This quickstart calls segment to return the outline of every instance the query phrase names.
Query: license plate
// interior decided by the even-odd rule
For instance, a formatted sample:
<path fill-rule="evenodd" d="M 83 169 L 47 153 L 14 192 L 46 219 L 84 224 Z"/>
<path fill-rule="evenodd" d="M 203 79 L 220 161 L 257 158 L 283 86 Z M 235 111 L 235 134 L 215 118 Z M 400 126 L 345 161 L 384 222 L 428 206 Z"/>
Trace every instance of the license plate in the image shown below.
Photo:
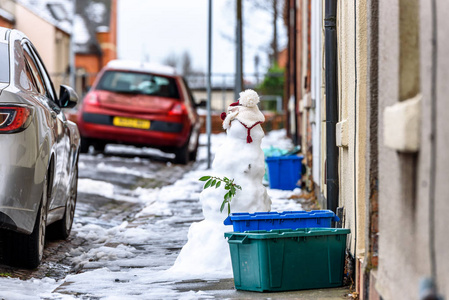
<path fill-rule="evenodd" d="M 148 120 L 120 117 L 114 117 L 113 120 L 113 125 L 116 126 L 133 128 L 144 129 L 149 129 L 150 127 L 150 121 Z"/>

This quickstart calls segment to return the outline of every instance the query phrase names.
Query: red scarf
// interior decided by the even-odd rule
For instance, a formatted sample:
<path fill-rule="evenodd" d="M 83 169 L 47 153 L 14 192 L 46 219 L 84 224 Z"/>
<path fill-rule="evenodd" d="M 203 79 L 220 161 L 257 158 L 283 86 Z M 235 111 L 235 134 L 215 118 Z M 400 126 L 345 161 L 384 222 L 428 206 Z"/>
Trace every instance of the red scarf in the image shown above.
<path fill-rule="evenodd" d="M 264 123 L 260 121 L 255 123 L 255 124 L 250 127 L 246 126 L 246 125 L 239 121 L 247 130 L 247 143 L 251 143 L 253 141 L 250 135 L 250 133 L 251 129 L 255 127 L 256 125 Z"/>

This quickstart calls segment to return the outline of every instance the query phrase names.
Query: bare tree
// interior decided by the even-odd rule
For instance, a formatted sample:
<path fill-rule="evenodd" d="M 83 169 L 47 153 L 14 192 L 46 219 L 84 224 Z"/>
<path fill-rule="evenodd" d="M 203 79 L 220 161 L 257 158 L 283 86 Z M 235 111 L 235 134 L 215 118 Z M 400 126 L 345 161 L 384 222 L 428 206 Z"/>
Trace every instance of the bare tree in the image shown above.
<path fill-rule="evenodd" d="M 188 81 L 190 86 L 192 87 L 200 86 L 204 86 L 205 83 L 204 72 L 194 69 L 193 65 L 193 61 L 191 55 L 189 51 L 185 50 L 180 57 L 175 53 L 170 53 L 163 61 L 163 63 L 174 68 L 182 74 Z"/>
<path fill-rule="evenodd" d="M 285 1 L 283 0 L 252 0 L 246 2 L 253 7 L 253 8 L 263 10 L 271 14 L 272 15 L 272 19 L 273 33 L 272 40 L 270 44 L 270 48 L 269 61 L 272 66 L 277 62 L 279 57 L 278 40 L 278 29 L 277 24 L 278 18 L 283 16 L 278 12 L 281 12 Z"/>
<path fill-rule="evenodd" d="M 164 64 L 172 67 L 176 69 L 178 68 L 179 60 L 178 56 L 173 52 L 169 54 L 163 61 Z"/>
<path fill-rule="evenodd" d="M 186 76 L 190 75 L 195 72 L 194 71 L 192 65 L 192 59 L 190 54 L 188 51 L 184 51 L 184 52 L 181 59 L 181 71 L 183 76 Z"/>

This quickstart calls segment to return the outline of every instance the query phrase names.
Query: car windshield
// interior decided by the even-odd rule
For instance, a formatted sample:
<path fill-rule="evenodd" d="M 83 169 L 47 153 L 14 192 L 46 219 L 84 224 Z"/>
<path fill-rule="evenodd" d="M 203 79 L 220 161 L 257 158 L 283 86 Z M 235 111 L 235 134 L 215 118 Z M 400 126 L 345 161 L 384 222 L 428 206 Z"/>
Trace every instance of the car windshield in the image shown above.
<path fill-rule="evenodd" d="M 145 73 L 141 73 L 120 71 L 106 71 L 103 75 L 96 89 L 115 92 L 126 93 L 152 95 L 179 99 L 179 95 L 175 80 L 172 78 Z"/>
<path fill-rule="evenodd" d="M 8 44 L 4 43 L 0 43 L 0 82 L 4 82 L 5 83 L 9 82 L 9 59 Z"/>

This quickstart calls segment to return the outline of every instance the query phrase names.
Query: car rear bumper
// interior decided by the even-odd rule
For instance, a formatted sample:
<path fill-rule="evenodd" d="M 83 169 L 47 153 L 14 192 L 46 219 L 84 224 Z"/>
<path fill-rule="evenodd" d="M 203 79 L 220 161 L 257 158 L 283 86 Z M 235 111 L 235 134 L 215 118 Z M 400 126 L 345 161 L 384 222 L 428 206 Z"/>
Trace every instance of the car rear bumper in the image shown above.
<path fill-rule="evenodd" d="M 113 126 L 113 116 L 90 113 L 83 113 L 78 117 L 78 127 L 82 137 L 87 138 L 103 140 L 105 141 L 162 148 L 171 147 L 181 147 L 187 141 L 189 133 L 187 128 L 182 123 L 174 122 L 168 122 L 160 120 L 150 120 L 151 124 L 149 129 L 141 129 Z"/>

